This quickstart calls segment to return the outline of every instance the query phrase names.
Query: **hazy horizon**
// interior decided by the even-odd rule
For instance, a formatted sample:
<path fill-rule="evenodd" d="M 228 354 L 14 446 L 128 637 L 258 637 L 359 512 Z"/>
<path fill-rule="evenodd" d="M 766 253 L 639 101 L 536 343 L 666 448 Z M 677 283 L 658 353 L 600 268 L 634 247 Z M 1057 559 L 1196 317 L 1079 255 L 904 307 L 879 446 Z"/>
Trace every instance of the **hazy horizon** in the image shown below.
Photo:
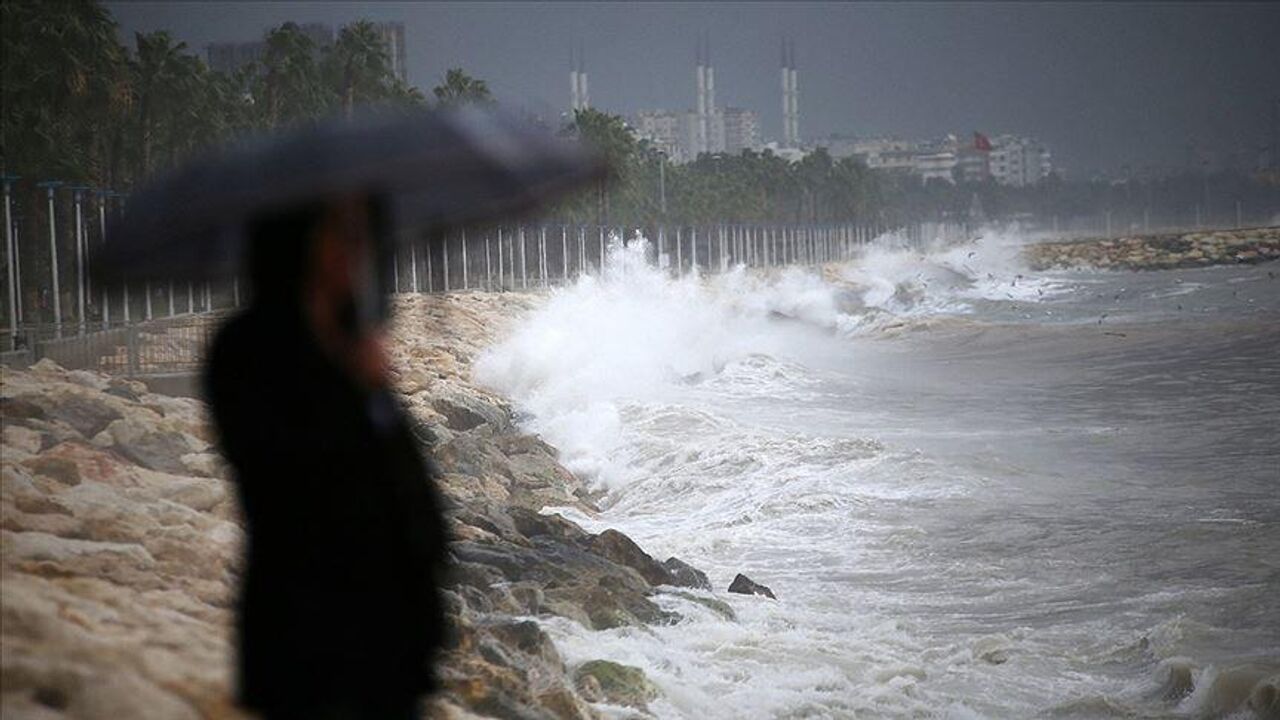
<path fill-rule="evenodd" d="M 1280 96 L 1276 68 L 1280 68 L 1280 8 L 1263 4 L 1100 4 L 664 3 L 379 3 L 280 2 L 213 3 L 108 2 L 127 43 L 133 32 L 167 29 L 203 57 L 208 42 L 257 40 L 265 29 L 289 20 L 340 25 L 361 18 L 405 23 L 409 80 L 428 93 L 448 67 L 459 67 L 489 83 L 498 99 L 554 119 L 567 109 L 569 46 L 584 47 L 594 107 L 626 115 L 648 108 L 684 109 L 692 106 L 694 49 L 700 33 L 710 34 L 719 104 L 758 111 L 765 140 L 780 137 L 779 44 L 784 35 L 796 41 L 800 91 L 800 133 L 807 144 L 834 134 L 920 138 L 975 131 L 1033 136 L 1049 144 L 1056 164 L 1077 179 L 1101 172 L 1185 167 L 1189 143 L 1248 168 L 1268 141 L 1271 106 Z"/>

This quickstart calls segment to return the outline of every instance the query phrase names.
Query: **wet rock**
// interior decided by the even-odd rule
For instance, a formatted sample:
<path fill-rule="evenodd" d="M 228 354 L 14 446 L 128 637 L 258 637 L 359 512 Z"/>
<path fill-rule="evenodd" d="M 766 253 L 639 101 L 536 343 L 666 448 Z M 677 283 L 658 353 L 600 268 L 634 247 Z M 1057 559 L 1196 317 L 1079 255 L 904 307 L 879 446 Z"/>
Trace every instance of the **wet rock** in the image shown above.
<path fill-rule="evenodd" d="M 685 587 L 710 590 L 712 586 L 707 575 L 703 572 L 674 557 L 669 557 L 663 564 L 664 568 L 668 571 L 670 579 L 668 584 Z"/>
<path fill-rule="evenodd" d="M 717 598 L 698 595 L 692 593 L 681 591 L 674 591 L 671 594 L 707 608 L 724 619 L 730 621 L 737 621 L 736 613 L 730 605 L 726 602 Z"/>
<path fill-rule="evenodd" d="M 762 595 L 776 600 L 774 593 L 766 586 L 759 584 L 742 574 L 737 574 L 728 588 L 728 592 L 739 594 L 756 595 Z"/>
<path fill-rule="evenodd" d="M 660 692 L 647 677 L 642 669 L 605 660 L 593 660 L 580 665 L 574 672 L 574 681 L 576 686 L 605 702 L 647 710 L 647 703 L 659 697 Z"/>
<path fill-rule="evenodd" d="M 448 392 L 448 394 L 434 398 L 430 406 L 446 419 L 446 425 L 450 430 L 465 432 L 487 424 L 497 428 L 504 428 L 507 423 L 507 415 L 495 407 L 458 392 Z"/>
<path fill-rule="evenodd" d="M 587 546 L 596 553 L 616 563 L 633 569 L 650 584 L 655 585 L 670 584 L 671 574 L 664 566 L 642 550 L 637 544 L 624 534 L 616 530 L 609 529 L 587 540 Z"/>
<path fill-rule="evenodd" d="M 1257 263 L 1280 257 L 1280 227 L 1242 231 L 1223 231 L 1211 233 L 1155 234 L 1115 239 L 1085 239 L 1051 242 L 1028 246 L 1024 253 L 1032 269 L 1041 270 L 1056 267 L 1092 267 L 1136 270 L 1152 270 L 1182 267 L 1200 267 L 1217 264 Z"/>

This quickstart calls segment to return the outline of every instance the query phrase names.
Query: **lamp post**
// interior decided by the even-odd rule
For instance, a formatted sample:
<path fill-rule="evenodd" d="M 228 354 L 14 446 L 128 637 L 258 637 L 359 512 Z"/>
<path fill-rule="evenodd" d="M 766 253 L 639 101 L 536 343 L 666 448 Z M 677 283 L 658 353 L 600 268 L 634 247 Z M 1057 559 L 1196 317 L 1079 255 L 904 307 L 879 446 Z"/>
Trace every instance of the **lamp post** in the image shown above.
<path fill-rule="evenodd" d="M 79 335 L 86 331 L 86 277 L 85 266 L 86 252 L 83 216 L 83 193 L 92 189 L 86 186 L 69 186 L 68 189 L 72 192 L 75 212 L 75 222 L 77 301 L 77 326 Z"/>
<path fill-rule="evenodd" d="M 59 181 L 45 181 L 37 184 L 37 187 L 47 189 L 49 234 L 50 240 L 52 292 L 55 326 L 55 336 L 60 338 L 62 333 L 62 324 L 56 226 L 55 209 L 55 189 L 65 184 Z"/>
<path fill-rule="evenodd" d="M 11 182 L 18 180 L 16 176 L 2 175 L 0 179 L 3 183 L 6 260 L 7 266 L 9 323 L 11 334 L 11 348 L 16 348 L 19 334 L 18 327 L 17 302 L 18 298 L 15 241 L 13 230 L 11 204 Z"/>

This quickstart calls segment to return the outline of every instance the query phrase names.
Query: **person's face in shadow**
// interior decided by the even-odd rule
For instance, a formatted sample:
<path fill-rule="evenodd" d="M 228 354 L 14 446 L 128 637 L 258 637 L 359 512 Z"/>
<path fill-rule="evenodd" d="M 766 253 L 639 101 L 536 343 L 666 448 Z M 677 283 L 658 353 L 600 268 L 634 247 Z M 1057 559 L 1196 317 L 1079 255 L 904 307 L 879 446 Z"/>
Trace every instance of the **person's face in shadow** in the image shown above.
<path fill-rule="evenodd" d="M 375 252 L 368 198 L 363 195 L 338 198 L 330 204 L 315 232 L 310 267 L 304 291 L 304 301 L 311 329 L 322 348 L 359 383 L 368 387 L 379 387 L 387 382 L 388 363 L 383 342 L 384 329 L 372 305 L 377 303 Z"/>

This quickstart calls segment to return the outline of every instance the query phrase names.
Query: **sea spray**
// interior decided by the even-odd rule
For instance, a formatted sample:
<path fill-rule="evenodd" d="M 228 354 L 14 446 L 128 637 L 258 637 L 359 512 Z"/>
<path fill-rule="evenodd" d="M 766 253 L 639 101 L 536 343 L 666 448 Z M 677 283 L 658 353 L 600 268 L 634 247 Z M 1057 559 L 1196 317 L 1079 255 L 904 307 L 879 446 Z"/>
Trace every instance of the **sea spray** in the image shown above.
<path fill-rule="evenodd" d="M 613 238 L 602 277 L 586 276 L 567 288 L 555 291 L 544 307 L 526 319 L 512 335 L 476 361 L 476 378 L 514 399 L 529 418 L 529 426 L 559 448 L 567 468 L 606 487 L 624 481 L 626 473 L 610 460 L 618 444 L 620 403 L 659 396 L 668 391 L 715 376 L 729 363 L 753 355 L 784 355 L 793 334 L 778 329 L 781 320 L 789 319 L 828 329 L 839 327 L 844 319 L 836 305 L 836 289 L 822 282 L 814 272 L 793 268 L 768 281 L 739 268 L 707 280 L 691 275 L 676 279 L 646 262 L 650 245 L 641 237 L 625 245 Z"/>
<path fill-rule="evenodd" d="M 1196 293 L 1166 297 L 1173 280 L 1099 274 L 1034 275 L 1020 265 L 1017 236 L 988 233 L 976 242 L 919 249 L 874 247 L 846 264 L 677 278 L 648 266 L 643 241 L 616 245 L 602 274 L 557 291 L 480 360 L 479 378 L 514 399 L 530 428 L 558 447 L 570 467 L 607 490 L 598 515 L 561 510 L 592 532 L 616 526 L 660 559 L 674 554 L 705 571 L 734 620 L 685 596 L 661 592 L 653 599 L 684 618 L 676 624 L 595 632 L 565 618 L 541 620 L 569 665 L 602 658 L 642 668 L 663 693 L 649 708 L 661 718 L 818 717 L 982 717 L 1213 716 L 1223 697 L 1243 708 L 1268 703 L 1275 684 L 1265 677 L 1239 692 L 1197 670 L 1171 692 L 1157 691 L 1156 666 L 1163 657 L 1185 657 L 1198 668 L 1230 668 L 1254 657 L 1273 668 L 1276 606 L 1255 561 L 1280 551 L 1273 487 L 1274 429 L 1274 331 L 1220 332 L 1206 322 L 1166 329 L 1167 316 L 1143 314 L 1195 298 L 1216 309 L 1257 297 L 1256 308 L 1280 305 L 1264 268 L 1236 278 L 1204 271 L 1185 277 Z M 1096 327 L 1099 308 L 1147 297 L 1130 316 L 1149 327 L 1118 337 Z M 724 594 L 737 572 L 771 586 L 779 600 Z M 1021 316 L 1027 307 L 1076 319 L 1051 326 Z M 935 328 L 944 332 L 884 333 L 890 325 Z M 1250 523 L 1202 523 L 1223 513 Z"/>

